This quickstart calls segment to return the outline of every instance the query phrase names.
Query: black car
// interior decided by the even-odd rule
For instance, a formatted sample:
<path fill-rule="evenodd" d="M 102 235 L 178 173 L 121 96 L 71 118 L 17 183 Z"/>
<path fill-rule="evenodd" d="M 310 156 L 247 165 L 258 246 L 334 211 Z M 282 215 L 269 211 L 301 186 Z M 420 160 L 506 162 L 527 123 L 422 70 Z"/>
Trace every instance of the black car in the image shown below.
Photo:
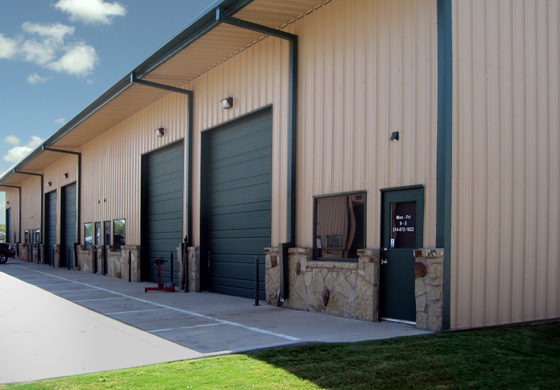
<path fill-rule="evenodd" d="M 9 257 L 14 257 L 15 255 L 15 251 L 14 247 L 10 244 L 6 243 L 0 243 L 0 264 L 2 264 L 6 263 Z"/>

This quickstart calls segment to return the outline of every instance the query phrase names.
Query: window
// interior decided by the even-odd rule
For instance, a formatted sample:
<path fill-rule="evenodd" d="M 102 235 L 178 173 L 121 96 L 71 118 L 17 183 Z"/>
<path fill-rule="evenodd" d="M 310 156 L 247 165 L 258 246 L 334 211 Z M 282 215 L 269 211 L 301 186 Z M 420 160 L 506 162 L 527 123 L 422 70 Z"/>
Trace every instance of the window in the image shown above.
<path fill-rule="evenodd" d="M 89 250 L 92 244 L 93 240 L 93 224 L 91 223 L 85 223 L 84 226 L 84 248 L 85 250 Z"/>
<path fill-rule="evenodd" d="M 35 229 L 32 231 L 33 235 L 33 243 L 37 244 L 41 242 L 41 230 L 39 229 Z"/>
<path fill-rule="evenodd" d="M 314 259 L 330 259 L 349 260 L 358 258 L 357 250 L 365 248 L 366 218 L 365 206 L 366 196 L 366 192 L 358 192 L 356 193 L 345 194 L 330 196 L 318 196 L 314 198 L 314 234 L 315 238 L 314 247 Z"/>
<path fill-rule="evenodd" d="M 113 221 L 113 250 L 118 251 L 116 250 L 121 250 L 121 246 L 126 244 L 126 221 L 123 219 L 117 219 Z"/>
<path fill-rule="evenodd" d="M 111 221 L 105 221 L 104 224 L 104 240 L 103 245 L 111 245 Z"/>

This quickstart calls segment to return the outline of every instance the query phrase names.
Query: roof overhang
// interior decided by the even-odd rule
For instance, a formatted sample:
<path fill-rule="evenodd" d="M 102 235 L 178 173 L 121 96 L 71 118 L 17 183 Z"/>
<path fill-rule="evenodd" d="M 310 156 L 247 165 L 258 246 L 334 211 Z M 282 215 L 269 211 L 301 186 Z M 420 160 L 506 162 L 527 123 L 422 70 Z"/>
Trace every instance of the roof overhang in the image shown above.
<path fill-rule="evenodd" d="M 25 170 L 31 172 L 41 172 L 43 168 L 63 158 L 66 154 L 47 151 L 43 148 L 52 148 L 71 151 L 80 151 L 82 146 L 170 92 L 133 82 L 135 78 L 180 88 L 190 81 L 263 38 L 262 33 L 236 27 L 222 23 L 216 17 L 219 7 L 227 15 L 275 29 L 280 29 L 331 0 L 224 0 L 216 2 L 211 6 L 193 22 L 98 98 L 50 137 L 40 146 L 0 177 L 0 184 L 18 185 L 30 176 L 18 174 L 14 170 Z"/>

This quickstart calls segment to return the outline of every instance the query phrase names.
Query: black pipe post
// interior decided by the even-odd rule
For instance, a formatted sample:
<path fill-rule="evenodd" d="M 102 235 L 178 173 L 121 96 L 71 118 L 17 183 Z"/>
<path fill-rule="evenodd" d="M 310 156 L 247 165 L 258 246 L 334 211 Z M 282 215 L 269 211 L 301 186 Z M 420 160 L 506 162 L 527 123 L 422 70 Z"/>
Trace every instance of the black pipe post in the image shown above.
<path fill-rule="evenodd" d="M 128 270 L 129 275 L 128 282 L 131 282 L 131 274 L 132 276 L 131 267 L 132 253 L 133 252 L 129 251 L 128 256 Z"/>
<path fill-rule="evenodd" d="M 173 283 L 173 252 L 170 252 L 170 282 Z"/>
<path fill-rule="evenodd" d="M 184 292 L 189 292 L 189 282 L 188 261 L 188 246 L 187 242 L 184 243 L 183 264 L 184 285 Z"/>
<path fill-rule="evenodd" d="M 255 281 L 255 301 L 254 306 L 259 306 L 259 260 L 259 256 L 256 256 L 255 261 L 256 266 Z"/>

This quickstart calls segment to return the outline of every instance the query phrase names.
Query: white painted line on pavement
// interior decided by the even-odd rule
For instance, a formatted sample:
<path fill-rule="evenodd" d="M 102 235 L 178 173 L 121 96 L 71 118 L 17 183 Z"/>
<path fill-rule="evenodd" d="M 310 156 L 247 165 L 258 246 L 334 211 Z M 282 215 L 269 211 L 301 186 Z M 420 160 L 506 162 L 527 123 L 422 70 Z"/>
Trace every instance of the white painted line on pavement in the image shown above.
<path fill-rule="evenodd" d="M 119 300 L 124 299 L 121 297 L 113 297 L 109 298 L 98 298 L 90 299 L 76 300 L 71 302 L 78 303 L 89 302 L 96 301 L 100 301 L 115 300 Z"/>
<path fill-rule="evenodd" d="M 212 324 L 206 324 L 189 326 L 173 328 L 162 329 L 147 331 L 150 333 L 159 333 L 172 331 L 179 330 L 191 329 L 198 328 L 214 326 L 221 325 L 225 325 L 222 323 L 216 323 Z"/>
<path fill-rule="evenodd" d="M 126 314 L 143 312 L 167 310 L 168 309 L 161 308 L 157 308 L 155 309 L 143 309 L 139 310 L 123 311 L 117 312 L 103 313 L 106 315 L 111 315 Z"/>
<path fill-rule="evenodd" d="M 125 297 L 147 304 L 194 316 L 197 317 L 215 321 L 219 323 L 241 328 L 247 330 L 280 338 L 292 341 L 301 341 L 300 338 L 295 337 L 250 326 L 245 325 L 230 321 L 223 320 L 209 316 L 194 312 L 173 307 L 130 296 L 124 294 L 81 282 L 74 281 L 70 279 L 64 278 L 56 275 L 52 275 L 41 271 L 33 270 L 32 271 L 63 280 L 68 281 L 91 288 L 96 289 Z M 14 265 L 14 267 L 30 270 L 32 269 Z"/>

